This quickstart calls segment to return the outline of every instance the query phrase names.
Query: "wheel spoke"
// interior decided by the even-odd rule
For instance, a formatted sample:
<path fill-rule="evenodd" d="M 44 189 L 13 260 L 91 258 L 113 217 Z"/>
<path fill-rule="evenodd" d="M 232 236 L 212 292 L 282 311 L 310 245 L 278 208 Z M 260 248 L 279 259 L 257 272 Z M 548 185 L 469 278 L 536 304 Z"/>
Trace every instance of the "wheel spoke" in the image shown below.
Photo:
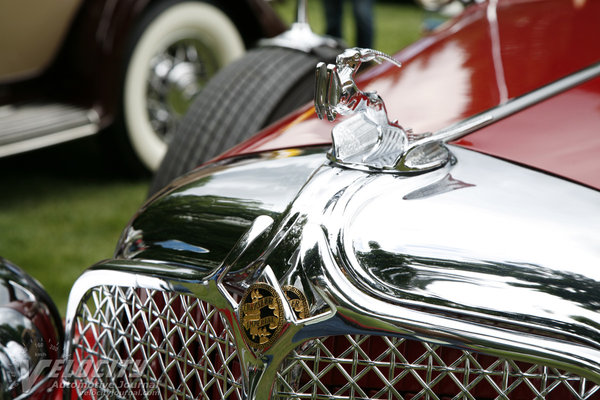
<path fill-rule="evenodd" d="M 147 84 L 147 111 L 153 127 L 162 137 L 166 141 L 168 136 L 176 129 L 177 123 L 189 105 L 202 87 L 216 71 L 218 64 L 208 49 L 198 39 L 185 39 L 176 42 L 154 56 L 150 64 L 150 72 Z"/>
<path fill-rule="evenodd" d="M 190 61 L 196 63 L 201 66 L 204 64 L 199 60 L 199 58 L 198 51 L 196 47 L 193 43 L 190 42 L 186 47 L 186 59 Z"/>

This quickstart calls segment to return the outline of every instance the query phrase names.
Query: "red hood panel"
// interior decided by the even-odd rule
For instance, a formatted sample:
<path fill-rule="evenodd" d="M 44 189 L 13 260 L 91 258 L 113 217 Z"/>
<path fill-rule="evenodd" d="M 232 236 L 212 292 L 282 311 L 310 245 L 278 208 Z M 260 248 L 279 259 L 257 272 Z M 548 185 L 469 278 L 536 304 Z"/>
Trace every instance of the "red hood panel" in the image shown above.
<path fill-rule="evenodd" d="M 359 85 L 364 90 L 376 90 L 385 101 L 390 118 L 399 120 L 401 125 L 416 132 L 436 131 L 466 118 L 499 105 L 584 68 L 600 60 L 600 1 L 584 0 L 508 0 L 491 2 L 471 6 L 458 18 L 436 33 L 420 40 L 394 56 L 404 64 L 401 69 L 387 63 L 366 71 L 361 77 Z M 255 137 L 228 152 L 223 156 L 282 148 L 330 143 L 330 131 L 334 124 L 317 120 L 311 106 L 307 106 L 304 110 L 265 130 Z M 525 164 L 539 166 L 528 161 L 525 149 L 517 161 Z M 506 147 L 520 146 L 506 136 L 497 142 L 506 142 Z M 536 156 L 538 147 L 533 146 L 531 156 Z M 486 152 L 493 153 L 492 149 L 486 147 Z"/>
<path fill-rule="evenodd" d="M 600 78 L 596 78 L 588 82 L 509 117 L 479 130 L 459 140 L 455 144 L 484 153 L 517 162 L 539 169 L 582 183 L 600 190 Z"/>

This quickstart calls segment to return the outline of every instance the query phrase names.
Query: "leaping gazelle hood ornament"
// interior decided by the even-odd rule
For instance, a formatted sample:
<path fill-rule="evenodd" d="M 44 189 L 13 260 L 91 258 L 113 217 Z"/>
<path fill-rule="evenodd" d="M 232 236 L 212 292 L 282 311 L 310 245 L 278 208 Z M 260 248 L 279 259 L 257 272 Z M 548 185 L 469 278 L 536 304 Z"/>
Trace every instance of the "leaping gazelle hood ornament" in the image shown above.
<path fill-rule="evenodd" d="M 333 162 L 350 168 L 388 172 L 424 172 L 444 165 L 450 158 L 449 152 L 443 143 L 428 134 L 416 135 L 406 131 L 395 121 L 390 121 L 382 98 L 375 92 L 364 92 L 359 89 L 355 81 L 355 75 L 363 62 L 374 61 L 380 63 L 387 60 L 400 68 L 401 63 L 388 55 L 376 50 L 359 48 L 351 48 L 338 55 L 335 64 L 319 63 L 316 68 L 315 107 L 318 117 L 334 121 L 339 114 L 351 116 L 336 125 L 332 131 L 333 146 L 329 156 Z"/>

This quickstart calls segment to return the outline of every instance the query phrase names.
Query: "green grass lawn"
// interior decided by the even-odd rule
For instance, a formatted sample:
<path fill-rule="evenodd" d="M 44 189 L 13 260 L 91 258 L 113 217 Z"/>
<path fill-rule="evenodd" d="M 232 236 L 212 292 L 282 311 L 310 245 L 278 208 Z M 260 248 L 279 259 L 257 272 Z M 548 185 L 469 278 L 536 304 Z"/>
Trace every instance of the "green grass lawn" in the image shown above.
<path fill-rule="evenodd" d="M 148 185 L 147 179 L 127 180 L 109 166 L 95 138 L 79 141 L 0 160 L 0 256 L 11 260 L 41 282 L 56 302 L 61 313 L 65 313 L 67 297 L 74 280 L 87 267 L 100 260 L 111 257 L 121 231 L 145 197 Z"/>
<path fill-rule="evenodd" d="M 100 260 L 111 257 L 121 231 L 144 199 L 148 188 L 148 179 L 127 180 L 109 164 L 95 138 L 75 142 L 0 160 L 0 255 L 14 262 L 42 283 L 56 302 L 60 312 L 64 315 L 69 291 L 75 279 L 84 269 Z M 391 1 L 376 4 L 376 48 L 391 53 L 419 38 L 422 13 L 417 7 L 402 2 Z M 310 1 L 309 19 L 316 33 L 324 33 L 324 21 L 320 1 Z M 295 16 L 295 1 L 289 0 L 275 4 L 277 9 L 286 21 L 291 22 Z M 345 40 L 353 46 L 354 25 L 349 7 L 345 14 Z"/>

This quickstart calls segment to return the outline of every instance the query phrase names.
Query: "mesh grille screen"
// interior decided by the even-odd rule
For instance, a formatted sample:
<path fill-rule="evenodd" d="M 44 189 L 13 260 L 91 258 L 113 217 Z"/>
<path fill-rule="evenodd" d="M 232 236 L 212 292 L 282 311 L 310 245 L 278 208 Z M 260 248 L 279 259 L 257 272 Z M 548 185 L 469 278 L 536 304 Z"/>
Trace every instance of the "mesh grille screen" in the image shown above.
<path fill-rule="evenodd" d="M 166 292 L 110 286 L 100 286 L 91 290 L 80 304 L 76 322 L 77 335 L 74 340 L 73 361 L 73 389 L 78 398 L 89 399 L 195 399 L 199 398 L 220 399 L 241 399 L 240 368 L 230 336 L 215 309 L 205 302 L 187 296 L 171 295 Z"/>
<path fill-rule="evenodd" d="M 99 286 L 90 290 L 81 302 L 75 321 L 76 334 L 73 340 L 73 365 L 66 375 L 72 382 L 73 395 L 83 399 L 242 399 L 241 371 L 233 341 L 217 311 L 207 303 L 192 297 L 169 294 L 165 292 L 112 286 Z M 422 342 L 390 337 L 347 335 L 311 340 L 295 350 L 278 371 L 275 390 L 279 399 L 441 399 L 600 399 L 600 387 L 583 379 L 552 368 L 497 358 Z"/>
<path fill-rule="evenodd" d="M 355 335 L 346 335 L 318 339 L 304 345 L 302 349 L 297 350 L 280 369 L 277 382 L 280 399 L 412 399 L 596 399 L 600 398 L 599 387 L 579 377 L 573 376 L 552 368 L 497 358 L 441 346 L 399 338 Z"/>

